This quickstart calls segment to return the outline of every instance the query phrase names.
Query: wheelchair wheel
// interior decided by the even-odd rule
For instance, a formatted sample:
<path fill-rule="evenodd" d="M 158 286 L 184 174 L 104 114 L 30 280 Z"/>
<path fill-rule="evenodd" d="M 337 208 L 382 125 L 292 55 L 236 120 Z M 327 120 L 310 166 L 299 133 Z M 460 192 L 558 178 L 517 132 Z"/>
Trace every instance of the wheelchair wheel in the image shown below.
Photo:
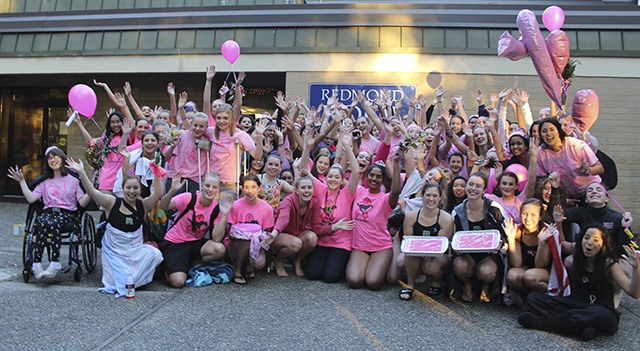
<path fill-rule="evenodd" d="M 37 211 L 30 211 L 28 215 L 24 232 L 23 243 L 22 257 L 23 261 L 23 279 L 25 283 L 29 282 L 31 273 L 31 269 L 34 257 L 34 238 L 35 240 L 34 229 L 35 223 L 37 216 Z"/>
<path fill-rule="evenodd" d="M 93 218 L 89 213 L 85 212 L 82 216 L 81 226 L 82 240 L 81 238 L 82 259 L 87 273 L 91 273 L 94 269 L 96 265 L 97 261 L 97 250 L 96 243 L 95 226 Z M 75 279 L 75 272 L 74 277 Z"/>

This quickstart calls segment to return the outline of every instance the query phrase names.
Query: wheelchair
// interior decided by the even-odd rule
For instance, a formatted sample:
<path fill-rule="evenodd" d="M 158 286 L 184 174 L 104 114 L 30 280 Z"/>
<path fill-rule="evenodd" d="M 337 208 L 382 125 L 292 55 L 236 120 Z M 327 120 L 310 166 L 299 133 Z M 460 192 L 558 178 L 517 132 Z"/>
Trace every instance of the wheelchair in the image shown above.
<path fill-rule="evenodd" d="M 96 231 L 93 218 L 86 210 L 79 210 L 77 216 L 78 222 L 67 223 L 61 230 L 61 246 L 60 250 L 62 262 L 63 247 L 68 246 L 68 267 L 61 270 L 65 273 L 70 271 L 75 264 L 76 266 L 73 276 L 77 283 L 81 280 L 82 264 L 89 274 L 95 269 L 97 262 Z M 32 264 L 34 259 L 35 249 L 37 238 L 35 233 L 36 219 L 43 209 L 43 203 L 37 202 L 29 205 L 26 220 L 23 242 L 23 278 L 25 283 L 28 283 L 32 274 Z M 47 245 L 45 251 L 50 259 L 50 245 Z"/>

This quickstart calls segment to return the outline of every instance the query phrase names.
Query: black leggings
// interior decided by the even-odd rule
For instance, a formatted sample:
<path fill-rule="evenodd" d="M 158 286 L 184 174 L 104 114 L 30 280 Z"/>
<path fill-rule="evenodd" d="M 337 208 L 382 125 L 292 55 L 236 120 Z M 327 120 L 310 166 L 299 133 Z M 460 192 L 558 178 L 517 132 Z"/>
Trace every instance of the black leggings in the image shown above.
<path fill-rule="evenodd" d="M 304 268 L 305 275 L 308 279 L 315 280 L 322 280 L 328 283 L 334 283 L 342 280 L 345 274 L 347 264 L 349 260 L 351 252 L 343 249 L 319 246 L 317 246 L 309 255 L 306 260 L 306 265 Z"/>
<path fill-rule="evenodd" d="M 34 262 L 41 262 L 43 253 L 49 239 L 50 237 L 51 262 L 59 262 L 61 243 L 61 230 L 69 223 L 73 223 L 76 228 L 77 226 L 77 218 L 75 214 L 70 212 L 54 212 L 45 210 L 37 216 L 35 224 L 35 231 L 36 239 L 34 257 Z"/>
<path fill-rule="evenodd" d="M 618 331 L 619 315 L 616 311 L 601 305 L 593 304 L 570 297 L 565 297 L 549 296 L 539 292 L 534 292 L 527 295 L 527 302 L 534 313 L 543 317 L 546 330 L 563 334 L 578 334 L 588 327 L 594 327 L 601 331 L 612 334 Z"/>

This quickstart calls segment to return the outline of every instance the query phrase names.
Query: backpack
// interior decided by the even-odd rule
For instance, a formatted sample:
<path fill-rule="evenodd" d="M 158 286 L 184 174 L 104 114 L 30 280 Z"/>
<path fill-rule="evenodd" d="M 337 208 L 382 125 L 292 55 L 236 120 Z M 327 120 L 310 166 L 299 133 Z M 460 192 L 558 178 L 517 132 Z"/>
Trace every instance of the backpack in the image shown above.
<path fill-rule="evenodd" d="M 159 242 L 161 242 L 168 231 L 186 215 L 189 211 L 194 210 L 197 198 L 196 194 L 190 192 L 191 196 L 189 203 L 186 208 L 180 213 L 172 219 L 165 219 L 165 221 L 157 225 L 153 222 L 154 218 L 152 216 L 152 229 L 155 239 Z M 219 213 L 219 204 L 217 204 L 211 214 L 208 227 L 206 228 L 206 232 L 210 235 L 212 230 L 214 226 L 214 221 L 217 217 Z M 160 214 L 159 211 L 165 212 L 158 208 L 154 215 L 159 218 Z M 165 218 L 167 217 L 165 213 Z"/>

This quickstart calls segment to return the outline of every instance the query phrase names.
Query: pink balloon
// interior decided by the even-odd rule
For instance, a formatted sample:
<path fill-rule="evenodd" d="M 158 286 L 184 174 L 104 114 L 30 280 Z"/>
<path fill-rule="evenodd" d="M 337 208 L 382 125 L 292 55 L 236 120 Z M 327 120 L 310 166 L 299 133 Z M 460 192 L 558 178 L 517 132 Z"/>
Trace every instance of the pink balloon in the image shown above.
<path fill-rule="evenodd" d="M 562 107 L 561 91 L 561 87 L 548 49 L 540 31 L 539 25 L 532 11 L 524 9 L 518 14 L 517 23 L 519 29 L 522 36 L 522 41 L 526 48 L 531 58 L 545 91 L 551 100 L 558 106 Z"/>
<path fill-rule="evenodd" d="M 94 115 L 97 105 L 97 98 L 95 93 L 92 88 L 84 84 L 77 84 L 71 88 L 68 95 L 68 99 L 71 106 L 82 115 L 90 118 Z"/>
<path fill-rule="evenodd" d="M 493 191 L 498 184 L 498 182 L 496 178 L 495 177 L 495 170 L 494 168 L 490 168 L 490 174 L 488 178 L 488 182 L 487 186 L 486 193 L 489 194 L 493 193 Z"/>
<path fill-rule="evenodd" d="M 510 172 L 515 173 L 518 179 L 518 189 L 521 193 L 523 191 L 526 185 L 527 180 L 528 176 L 528 169 L 524 166 L 520 164 L 514 163 L 506 168 L 504 172 Z"/>
<path fill-rule="evenodd" d="M 551 59 L 553 63 L 554 68 L 558 78 L 562 79 L 562 73 L 570 57 L 570 49 L 569 40 L 565 32 L 559 30 L 555 30 L 549 34 L 545 40 L 545 43 L 550 54 Z"/>
<path fill-rule="evenodd" d="M 223 44 L 221 48 L 221 52 L 223 56 L 229 63 L 233 64 L 238 58 L 240 54 L 240 47 L 236 41 L 232 40 L 228 40 L 223 43 Z"/>
<path fill-rule="evenodd" d="M 588 89 L 586 90 L 581 90 L 577 92 L 574 98 L 572 106 L 572 117 L 576 125 L 585 133 L 594 124 L 598 117 L 599 113 L 599 99 L 595 91 Z"/>
<path fill-rule="evenodd" d="M 499 40 L 498 47 L 498 56 L 506 57 L 513 61 L 519 60 L 527 56 L 527 49 L 521 41 L 515 39 L 510 33 L 505 31 L 501 36 Z"/>
<path fill-rule="evenodd" d="M 543 22 L 548 31 L 552 31 L 560 29 L 564 23 L 565 19 L 564 11 L 560 7 L 556 6 L 549 6 L 544 10 L 542 17 Z"/>

